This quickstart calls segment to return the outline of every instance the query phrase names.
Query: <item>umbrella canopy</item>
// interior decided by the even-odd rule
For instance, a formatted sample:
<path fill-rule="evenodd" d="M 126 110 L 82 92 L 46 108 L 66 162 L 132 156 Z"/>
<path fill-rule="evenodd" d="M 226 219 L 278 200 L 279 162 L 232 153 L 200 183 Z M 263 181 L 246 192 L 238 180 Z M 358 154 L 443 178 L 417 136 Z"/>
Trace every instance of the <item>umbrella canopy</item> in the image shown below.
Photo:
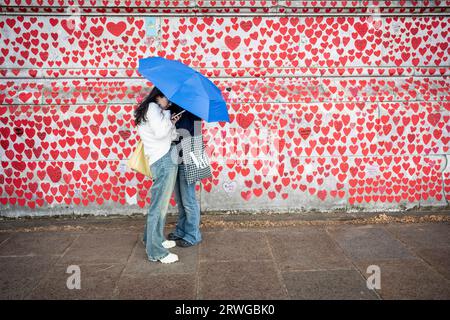
<path fill-rule="evenodd" d="M 151 57 L 147 58 L 139 59 L 139 65 L 138 69 L 139 73 L 149 80 L 171 101 L 208 122 L 221 121 L 229 122 L 229 116 L 225 101 L 219 88 L 207 78 L 197 71 L 178 61 L 167 59 L 160 57 Z"/>

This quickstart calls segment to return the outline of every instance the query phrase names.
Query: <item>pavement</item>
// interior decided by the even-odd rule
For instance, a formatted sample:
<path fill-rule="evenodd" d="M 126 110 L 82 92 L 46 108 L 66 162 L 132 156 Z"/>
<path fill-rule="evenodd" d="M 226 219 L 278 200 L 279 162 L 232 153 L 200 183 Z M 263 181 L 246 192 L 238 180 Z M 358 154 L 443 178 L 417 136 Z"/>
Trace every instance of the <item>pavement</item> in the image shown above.
<path fill-rule="evenodd" d="M 144 224 L 144 216 L 65 219 L 25 219 L 0 221 L 0 299 L 136 299 L 221 300 L 348 299 L 450 299 L 450 222 L 378 223 L 350 223 L 346 221 L 336 221 L 332 223 L 282 223 L 296 221 L 266 218 L 265 223 L 248 223 L 248 217 L 233 217 L 232 224 L 222 223 L 221 217 L 202 217 L 202 229 L 203 241 L 197 246 L 186 248 L 175 248 L 170 250 L 179 255 L 180 261 L 169 265 L 147 261 L 141 238 Z M 80 289 L 69 289 L 67 283 L 75 283 L 73 269 L 79 268 Z M 166 234 L 174 228 L 174 217 L 169 217 Z M 368 283 L 377 286 L 369 289 Z"/>

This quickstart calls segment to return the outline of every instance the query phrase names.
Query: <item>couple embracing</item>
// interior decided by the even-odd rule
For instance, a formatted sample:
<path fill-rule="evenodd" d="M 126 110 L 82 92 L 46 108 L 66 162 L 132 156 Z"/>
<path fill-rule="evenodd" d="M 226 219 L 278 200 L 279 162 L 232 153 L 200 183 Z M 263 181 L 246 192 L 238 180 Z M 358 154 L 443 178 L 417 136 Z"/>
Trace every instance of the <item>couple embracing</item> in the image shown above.
<path fill-rule="evenodd" d="M 151 191 L 151 201 L 144 230 L 143 240 L 149 260 L 164 263 L 172 263 L 178 261 L 178 256 L 168 250 L 176 246 L 188 247 L 201 243 L 200 222 L 200 208 L 195 195 L 195 183 L 188 183 L 187 174 L 183 161 L 180 144 L 183 137 L 201 134 L 201 119 L 188 111 L 169 101 L 165 95 L 155 86 L 149 94 L 134 111 L 135 123 L 144 146 L 144 153 L 148 158 L 153 180 Z M 165 239 L 164 230 L 166 216 L 171 196 L 174 191 L 178 208 L 178 217 L 176 227 Z"/>

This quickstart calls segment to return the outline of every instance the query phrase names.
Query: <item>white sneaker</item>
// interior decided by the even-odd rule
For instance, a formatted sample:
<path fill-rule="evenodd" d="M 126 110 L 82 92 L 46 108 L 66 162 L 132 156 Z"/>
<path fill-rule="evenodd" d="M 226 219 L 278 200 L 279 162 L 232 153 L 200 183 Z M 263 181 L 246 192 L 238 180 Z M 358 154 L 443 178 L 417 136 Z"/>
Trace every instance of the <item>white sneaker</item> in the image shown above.
<path fill-rule="evenodd" d="M 162 246 L 167 249 L 168 249 L 172 248 L 176 246 L 176 242 L 174 241 L 168 240 L 166 240 L 162 242 Z"/>
<path fill-rule="evenodd" d="M 173 263 L 179 260 L 178 257 L 178 255 L 171 253 L 170 252 L 167 256 L 159 260 L 161 263 L 168 264 Z"/>

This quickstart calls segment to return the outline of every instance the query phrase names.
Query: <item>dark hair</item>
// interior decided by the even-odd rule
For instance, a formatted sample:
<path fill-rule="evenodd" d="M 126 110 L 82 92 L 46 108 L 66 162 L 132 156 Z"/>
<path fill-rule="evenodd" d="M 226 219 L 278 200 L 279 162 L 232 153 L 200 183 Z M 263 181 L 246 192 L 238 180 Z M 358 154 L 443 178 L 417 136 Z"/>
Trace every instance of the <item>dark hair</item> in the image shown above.
<path fill-rule="evenodd" d="M 156 98 L 157 97 L 165 97 L 165 96 L 155 85 L 149 94 L 138 106 L 134 111 L 135 123 L 136 126 L 140 124 L 141 122 L 145 122 L 148 120 L 146 116 L 150 102 L 154 102 L 157 103 Z"/>

